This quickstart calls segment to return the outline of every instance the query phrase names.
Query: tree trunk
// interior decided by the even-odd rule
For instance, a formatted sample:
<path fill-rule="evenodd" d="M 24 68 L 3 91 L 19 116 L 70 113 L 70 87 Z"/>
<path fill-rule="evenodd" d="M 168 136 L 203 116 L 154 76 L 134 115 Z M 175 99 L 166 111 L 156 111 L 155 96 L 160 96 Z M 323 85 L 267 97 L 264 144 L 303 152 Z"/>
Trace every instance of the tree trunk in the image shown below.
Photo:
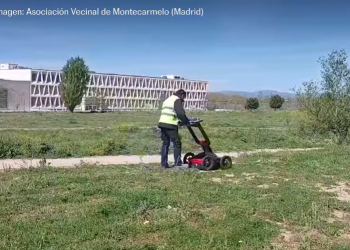
<path fill-rule="evenodd" d="M 67 108 L 72 114 L 74 111 L 75 106 L 70 105 L 69 104 Z"/>

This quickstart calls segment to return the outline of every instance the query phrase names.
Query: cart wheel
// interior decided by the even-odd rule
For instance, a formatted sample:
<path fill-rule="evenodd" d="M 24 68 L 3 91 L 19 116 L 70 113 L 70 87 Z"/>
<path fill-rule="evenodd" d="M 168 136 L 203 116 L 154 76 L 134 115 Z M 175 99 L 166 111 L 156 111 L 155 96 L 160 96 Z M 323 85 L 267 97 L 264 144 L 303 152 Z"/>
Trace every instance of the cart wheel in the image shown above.
<path fill-rule="evenodd" d="M 188 163 L 188 159 L 192 158 L 194 155 L 194 153 L 190 152 L 189 152 L 185 154 L 183 158 L 183 164 L 187 164 Z"/>
<path fill-rule="evenodd" d="M 215 159 L 213 157 L 209 156 L 204 156 L 206 157 L 202 158 L 202 164 L 201 169 L 203 170 L 210 171 L 208 170 L 213 170 L 215 166 Z"/>
<path fill-rule="evenodd" d="M 231 157 L 227 156 L 224 156 L 220 158 L 220 168 L 225 169 L 227 169 L 232 167 L 232 161 Z"/>

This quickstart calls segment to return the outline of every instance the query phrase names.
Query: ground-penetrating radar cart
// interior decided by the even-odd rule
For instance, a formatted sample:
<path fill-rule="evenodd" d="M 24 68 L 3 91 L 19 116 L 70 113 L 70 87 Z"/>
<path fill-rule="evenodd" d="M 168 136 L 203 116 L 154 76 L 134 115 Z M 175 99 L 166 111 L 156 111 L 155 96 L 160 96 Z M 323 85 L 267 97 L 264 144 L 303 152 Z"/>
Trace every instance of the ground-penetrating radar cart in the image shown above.
<path fill-rule="evenodd" d="M 190 121 L 190 126 L 186 126 L 196 143 L 202 147 L 203 152 L 196 154 L 189 152 L 185 154 L 183 160 L 183 164 L 188 164 L 189 168 L 195 168 L 206 171 L 228 168 L 232 167 L 232 159 L 228 156 L 224 156 L 220 157 L 216 155 L 213 151 L 210 146 L 210 141 L 208 137 L 201 124 L 203 120 L 199 118 L 191 118 Z M 198 128 L 202 135 L 205 140 L 199 140 L 193 129 L 194 128 Z"/>

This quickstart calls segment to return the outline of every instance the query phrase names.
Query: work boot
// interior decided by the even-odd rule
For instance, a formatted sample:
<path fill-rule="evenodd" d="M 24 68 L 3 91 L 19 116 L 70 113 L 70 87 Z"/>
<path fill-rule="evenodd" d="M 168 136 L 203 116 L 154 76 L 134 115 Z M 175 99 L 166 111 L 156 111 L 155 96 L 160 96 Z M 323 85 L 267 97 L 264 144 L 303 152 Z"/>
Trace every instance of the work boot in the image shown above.
<path fill-rule="evenodd" d="M 171 167 L 178 169 L 188 169 L 188 167 L 189 169 L 188 164 L 183 164 L 179 165 L 174 165 Z"/>
<path fill-rule="evenodd" d="M 173 168 L 175 166 L 171 165 L 172 166 L 166 165 L 168 166 L 163 166 L 160 168 L 165 169 Z"/>

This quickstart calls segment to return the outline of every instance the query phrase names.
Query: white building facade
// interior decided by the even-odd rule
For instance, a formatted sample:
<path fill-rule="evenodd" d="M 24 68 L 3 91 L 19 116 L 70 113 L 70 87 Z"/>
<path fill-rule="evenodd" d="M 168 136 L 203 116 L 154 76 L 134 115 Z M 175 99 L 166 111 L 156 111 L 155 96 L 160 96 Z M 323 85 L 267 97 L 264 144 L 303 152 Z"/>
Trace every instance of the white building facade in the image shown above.
<path fill-rule="evenodd" d="M 108 74 L 91 73 L 91 78 L 86 95 L 83 99 L 81 105 L 75 109 L 80 110 L 87 110 L 85 99 L 92 97 L 101 96 L 105 106 L 110 110 L 140 110 L 145 109 L 147 110 L 158 109 L 161 102 L 163 100 L 179 89 L 183 89 L 188 93 L 184 108 L 191 110 L 205 110 L 207 105 L 207 96 L 209 85 L 207 81 L 188 80 L 175 78 L 176 79 L 139 76 Z M 31 69 L 21 69 L 15 68 L 13 69 L 0 69 L 0 79 L 16 81 L 28 81 L 30 85 L 30 111 L 57 111 L 66 109 L 61 99 L 60 90 L 60 85 L 62 78 L 62 72 L 58 71 Z"/>

